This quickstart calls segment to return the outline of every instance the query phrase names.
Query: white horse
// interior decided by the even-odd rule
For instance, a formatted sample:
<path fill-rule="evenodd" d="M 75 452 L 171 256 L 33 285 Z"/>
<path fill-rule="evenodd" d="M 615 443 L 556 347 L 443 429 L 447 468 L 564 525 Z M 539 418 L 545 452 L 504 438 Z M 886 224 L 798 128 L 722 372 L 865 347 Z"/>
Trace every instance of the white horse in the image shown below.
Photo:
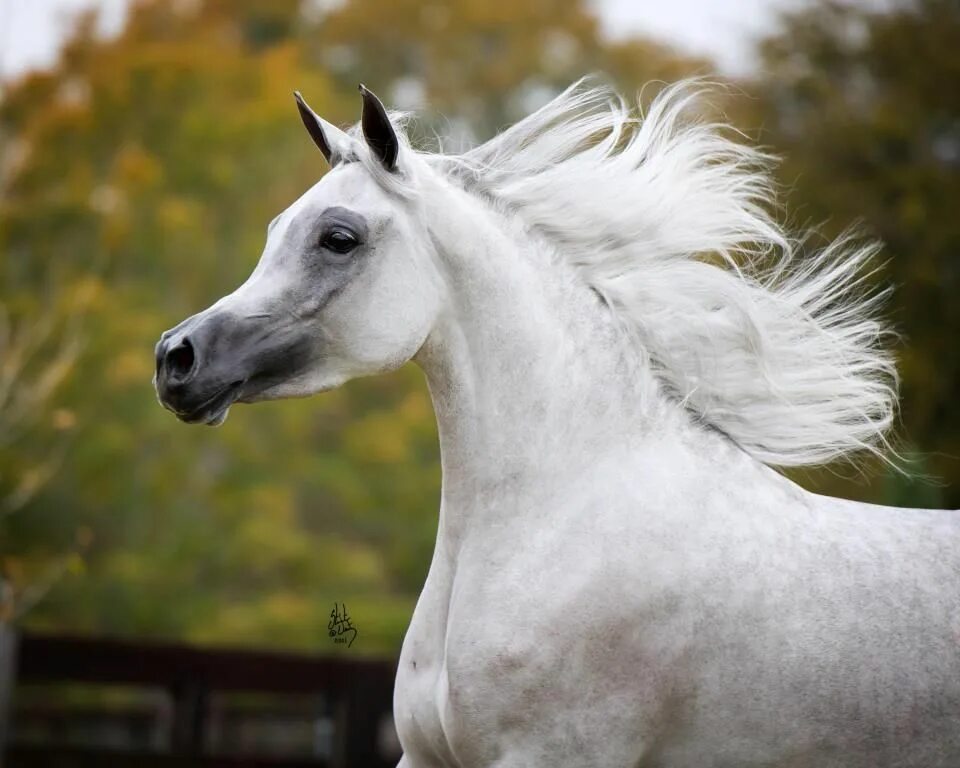
<path fill-rule="evenodd" d="M 232 402 L 304 396 L 414 360 L 425 371 L 439 424 L 443 482 L 436 550 L 400 656 L 393 707 L 406 767 L 541 767 L 960 766 L 960 516 L 873 506 L 810 494 L 770 467 L 819 464 L 861 450 L 890 455 L 884 435 L 896 411 L 896 375 L 875 310 L 880 296 L 863 291 L 864 268 L 875 249 L 843 240 L 806 259 L 771 216 L 767 157 L 728 138 L 728 129 L 690 116 L 696 86 L 669 87 L 641 120 L 610 91 L 578 84 L 492 141 L 460 155 L 424 154 L 409 147 L 399 121 L 364 87 L 362 121 L 347 133 L 320 119 L 297 95 L 301 118 L 333 170 L 272 222 L 259 266 L 239 289 L 164 334 L 158 346 L 156 383 L 161 402 L 185 421 L 220 424 Z"/>

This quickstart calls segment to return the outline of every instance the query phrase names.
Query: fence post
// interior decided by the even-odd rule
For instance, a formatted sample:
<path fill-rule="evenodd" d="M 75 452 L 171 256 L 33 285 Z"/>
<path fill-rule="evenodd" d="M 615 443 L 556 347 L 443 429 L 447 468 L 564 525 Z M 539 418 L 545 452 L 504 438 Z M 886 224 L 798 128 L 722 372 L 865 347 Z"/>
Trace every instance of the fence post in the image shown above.
<path fill-rule="evenodd" d="M 386 677 L 375 668 L 358 669 L 343 699 L 344 712 L 341 721 L 344 731 L 342 738 L 344 764 L 350 768 L 354 766 L 365 766 L 369 768 L 383 768 L 396 765 L 396 760 L 387 760 L 380 750 L 380 727 L 382 718 L 390 713 L 393 687 L 393 676 Z"/>
<path fill-rule="evenodd" d="M 9 744 L 11 720 L 11 704 L 14 684 L 16 680 L 17 658 L 17 635 L 13 627 L 7 623 L 0 621 L 0 768 L 5 764 L 5 757 Z"/>
<path fill-rule="evenodd" d="M 204 751 L 204 738 L 206 728 L 208 697 L 205 685 L 181 681 L 172 688 L 173 708 L 173 718 L 170 748 L 174 754 L 185 755 L 201 755 Z"/>

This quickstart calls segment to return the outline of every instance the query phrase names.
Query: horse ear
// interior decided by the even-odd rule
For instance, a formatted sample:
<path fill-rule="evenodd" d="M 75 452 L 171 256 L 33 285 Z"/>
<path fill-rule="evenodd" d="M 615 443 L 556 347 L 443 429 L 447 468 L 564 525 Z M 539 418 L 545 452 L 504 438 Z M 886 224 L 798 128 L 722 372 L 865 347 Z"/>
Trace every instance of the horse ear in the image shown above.
<path fill-rule="evenodd" d="M 336 165 L 343 157 L 350 142 L 349 136 L 338 128 L 320 117 L 312 110 L 302 97 L 299 91 L 295 91 L 294 95 L 297 103 L 299 113 L 303 123 L 314 142 L 331 166 Z"/>
<path fill-rule="evenodd" d="M 368 89 L 361 83 L 359 87 L 363 102 L 361 122 L 364 137 L 373 154 L 379 158 L 388 171 L 395 171 L 399 149 L 399 142 L 393 127 L 381 102 L 374 93 Z"/>

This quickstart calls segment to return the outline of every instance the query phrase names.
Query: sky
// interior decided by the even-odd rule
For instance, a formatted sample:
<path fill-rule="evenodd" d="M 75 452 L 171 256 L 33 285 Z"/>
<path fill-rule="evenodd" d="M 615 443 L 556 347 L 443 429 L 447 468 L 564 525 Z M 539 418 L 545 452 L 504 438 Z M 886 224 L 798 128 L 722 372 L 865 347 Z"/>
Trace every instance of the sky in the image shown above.
<path fill-rule="evenodd" d="M 54 62 L 71 17 L 81 10 L 96 6 L 102 9 L 103 32 L 109 33 L 119 31 L 123 23 L 126 0 L 0 0 L 0 79 L 7 79 L 30 69 L 46 67 Z"/>
<path fill-rule="evenodd" d="M 742 74 L 749 71 L 752 64 L 751 40 L 774 26 L 777 10 L 800 6 L 805 0 L 639 0 L 593 0 L 607 34 L 614 38 L 642 34 L 667 41 L 682 50 L 711 57 L 728 74 Z M 72 14 L 89 7 L 100 7 L 103 30 L 107 35 L 122 28 L 127 0 L 0 0 L 0 78 L 6 79 L 30 69 L 48 66 L 53 63 Z"/>
<path fill-rule="evenodd" d="M 682 51 L 710 57 L 725 74 L 740 75 L 749 73 L 754 65 L 753 41 L 775 29 L 779 12 L 801 8 L 808 4 L 807 0 L 594 0 L 594 6 L 600 15 L 605 32 L 612 38 L 641 35 L 668 42 Z"/>
<path fill-rule="evenodd" d="M 614 38 L 639 34 L 663 40 L 683 51 L 711 57 L 723 72 L 733 75 L 749 73 L 753 65 L 752 42 L 756 37 L 774 29 L 778 12 L 804 6 L 810 0 L 591 0 L 601 18 L 605 32 Z M 82 9 L 100 7 L 103 31 L 108 35 L 122 27 L 127 0 L 0 0 L 0 79 L 6 79 L 32 68 L 48 66 L 54 62 L 71 15 Z M 883 0 L 857 0 L 864 4 L 877 4 Z"/>

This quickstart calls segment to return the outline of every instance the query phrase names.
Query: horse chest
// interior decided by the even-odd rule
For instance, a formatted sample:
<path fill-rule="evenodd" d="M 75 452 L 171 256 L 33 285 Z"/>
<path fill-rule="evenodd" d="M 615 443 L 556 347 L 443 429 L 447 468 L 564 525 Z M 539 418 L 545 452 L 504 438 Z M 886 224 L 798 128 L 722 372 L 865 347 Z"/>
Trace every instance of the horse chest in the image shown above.
<path fill-rule="evenodd" d="M 578 712 L 577 720 L 597 734 L 627 717 L 637 722 L 639 714 L 620 697 L 614 713 L 602 709 L 614 700 L 608 694 L 623 688 L 628 676 L 623 673 L 634 649 L 615 648 L 610 639 L 624 637 L 618 628 L 604 626 L 603 614 L 612 615 L 602 604 L 609 596 L 608 584 L 589 581 L 585 572 L 594 570 L 580 544 L 581 565 L 554 569 L 558 562 L 570 563 L 570 558 L 551 551 L 530 559 L 528 546 L 511 554 L 497 548 L 500 560 L 485 548 L 468 554 L 462 551 L 455 570 L 435 560 L 405 639 L 397 674 L 395 714 L 398 731 L 410 766 L 493 765 L 504 758 L 509 733 L 523 734 L 538 745 L 566 743 L 572 755 L 582 746 L 586 755 L 598 745 L 569 734 L 570 712 Z M 625 728 L 623 750 L 628 751 L 634 728 Z M 584 697 L 595 698 L 584 715 Z M 603 660 L 608 654 L 618 657 L 615 665 Z M 541 764 L 542 759 L 526 754 L 532 764 Z M 608 743 L 607 754 L 618 746 Z M 582 765 L 592 764 L 587 756 Z"/>
<path fill-rule="evenodd" d="M 473 745 L 463 743 L 463 736 L 480 724 L 470 713 L 480 705 L 488 716 L 496 709 L 496 698 L 485 693 L 487 681 L 494 665 L 505 658 L 500 642 L 504 635 L 493 630 L 500 623 L 496 614 L 475 603 L 472 609 L 453 597 L 453 580 L 444 577 L 442 567 L 431 571 L 405 638 L 398 667 L 394 704 L 396 725 L 405 753 L 413 766 L 448 766 L 462 764 L 464 746 L 469 751 Z"/>
<path fill-rule="evenodd" d="M 444 647 L 452 577 L 451 569 L 436 554 L 404 640 L 398 665 L 394 698 L 394 715 L 396 728 L 408 763 L 418 766 L 444 766 L 457 764 L 445 735 L 442 715 L 446 676 Z"/>
<path fill-rule="evenodd" d="M 477 737 L 483 729 L 483 721 L 497 717 L 498 698 L 488 689 L 499 668 L 507 674 L 517 658 L 505 652 L 501 641 L 507 635 L 492 630 L 501 623 L 495 614 L 475 603 L 473 610 L 454 598 L 452 584 L 437 578 L 428 580 L 405 638 L 397 673 L 394 710 L 397 728 L 408 762 L 413 766 L 450 766 L 477 763 L 476 750 L 484 748 Z"/>

